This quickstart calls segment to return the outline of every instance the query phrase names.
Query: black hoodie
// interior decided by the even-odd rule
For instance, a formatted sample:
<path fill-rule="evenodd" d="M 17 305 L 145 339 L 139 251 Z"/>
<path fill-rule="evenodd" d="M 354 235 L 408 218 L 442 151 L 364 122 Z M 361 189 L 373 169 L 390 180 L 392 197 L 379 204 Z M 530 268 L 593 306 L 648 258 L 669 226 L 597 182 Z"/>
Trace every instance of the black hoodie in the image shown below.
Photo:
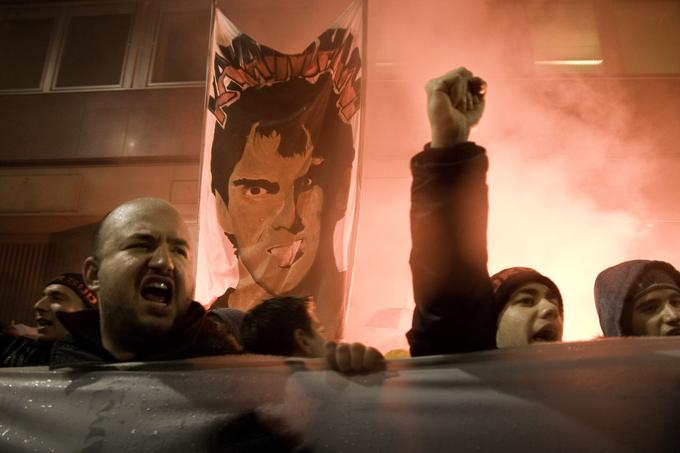
<path fill-rule="evenodd" d="M 601 327 L 605 337 L 630 335 L 630 332 L 625 332 L 621 324 L 625 303 L 633 294 L 634 286 L 643 274 L 651 267 L 659 268 L 669 275 L 680 285 L 680 274 L 671 264 L 661 261 L 639 260 L 632 260 L 620 263 L 604 270 L 597 276 L 594 287 L 595 303 Z"/>

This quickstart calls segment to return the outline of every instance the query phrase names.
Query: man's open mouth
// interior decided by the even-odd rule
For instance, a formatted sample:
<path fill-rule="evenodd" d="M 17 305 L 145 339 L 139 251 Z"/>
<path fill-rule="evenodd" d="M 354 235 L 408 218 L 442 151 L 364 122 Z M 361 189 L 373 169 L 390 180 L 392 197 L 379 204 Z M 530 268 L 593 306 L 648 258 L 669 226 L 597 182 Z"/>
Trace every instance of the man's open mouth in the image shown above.
<path fill-rule="evenodd" d="M 538 342 L 553 342 L 559 340 L 559 333 L 557 328 L 551 324 L 548 324 L 539 329 L 531 338 L 531 343 Z"/>
<path fill-rule="evenodd" d="M 284 268 L 288 268 L 304 254 L 301 248 L 302 240 L 298 239 L 287 245 L 273 247 L 267 250 L 267 253 L 273 257 L 277 262 L 278 266 Z"/>
<path fill-rule="evenodd" d="M 36 324 L 40 327 L 44 327 L 53 325 L 53 322 L 45 318 L 39 318 L 36 320 Z"/>
<path fill-rule="evenodd" d="M 154 277 L 151 277 L 144 280 L 140 291 L 143 298 L 152 302 L 164 304 L 168 304 L 172 301 L 173 289 L 173 285 L 171 280 Z"/>

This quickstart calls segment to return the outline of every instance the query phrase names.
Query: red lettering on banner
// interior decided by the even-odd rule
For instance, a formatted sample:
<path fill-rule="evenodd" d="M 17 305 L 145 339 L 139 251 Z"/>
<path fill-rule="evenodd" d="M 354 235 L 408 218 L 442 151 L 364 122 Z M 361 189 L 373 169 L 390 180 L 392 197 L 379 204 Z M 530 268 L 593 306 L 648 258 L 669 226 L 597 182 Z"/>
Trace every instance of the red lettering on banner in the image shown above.
<path fill-rule="evenodd" d="M 305 60 L 305 56 L 303 53 L 298 55 L 294 55 L 290 56 L 290 60 L 291 72 L 290 77 L 293 78 L 300 76 L 304 67 Z"/>
<path fill-rule="evenodd" d="M 258 70 L 260 77 L 261 75 L 261 80 L 267 80 L 271 78 L 272 76 L 272 72 L 267 66 L 263 60 L 259 59 L 255 60 L 255 65 Z"/>
<path fill-rule="evenodd" d="M 289 56 L 285 55 L 278 55 L 276 59 L 276 81 L 284 81 L 288 80 L 289 74 L 288 68 L 289 66 Z"/>
<path fill-rule="evenodd" d="M 215 54 L 214 104 L 211 108 L 219 123 L 224 127 L 226 119 L 225 109 L 240 97 L 240 92 L 248 88 L 267 85 L 300 77 L 312 79 L 324 72 L 329 72 L 332 77 L 334 91 L 339 95 L 338 106 L 340 116 L 348 122 L 360 108 L 360 86 L 361 60 L 358 48 L 352 48 L 353 36 L 344 30 L 336 30 L 327 32 L 300 54 L 292 55 L 284 55 L 262 46 L 251 40 L 244 45 L 228 49 L 229 59 Z M 330 50 L 319 48 L 330 44 L 335 47 Z M 228 89 L 231 83 L 237 84 L 238 88 Z M 251 57 L 249 61 L 244 61 L 245 56 Z"/>

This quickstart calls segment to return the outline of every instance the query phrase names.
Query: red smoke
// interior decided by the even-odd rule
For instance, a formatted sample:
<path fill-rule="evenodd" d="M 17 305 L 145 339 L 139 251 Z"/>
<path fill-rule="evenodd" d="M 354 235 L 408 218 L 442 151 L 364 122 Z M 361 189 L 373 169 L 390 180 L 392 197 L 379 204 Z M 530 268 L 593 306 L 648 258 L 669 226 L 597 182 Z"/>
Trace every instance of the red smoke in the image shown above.
<path fill-rule="evenodd" d="M 410 180 L 409 160 L 429 139 L 423 86 L 427 80 L 462 65 L 489 81 L 487 112 L 470 138 L 488 149 L 490 161 L 489 273 L 514 265 L 531 266 L 551 277 L 561 288 L 565 301 L 565 340 L 589 339 L 601 333 L 593 303 L 593 283 L 597 272 L 620 261 L 637 257 L 663 259 L 680 265 L 680 251 L 670 241 L 677 192 L 667 186 L 676 179 L 672 159 L 665 157 L 680 140 L 677 124 L 680 91 L 676 81 L 623 75 L 616 40 L 588 14 L 585 21 L 562 20 L 560 13 L 542 14 L 554 4 L 582 2 L 426 1 L 377 0 L 369 1 L 364 156 L 357 257 L 345 339 L 371 343 L 384 350 L 405 346 L 404 332 L 409 328 L 413 300 L 408 259 L 410 240 L 408 220 Z M 318 2 L 285 8 L 275 1 L 255 1 L 267 10 L 267 24 L 284 23 L 285 33 L 261 25 L 256 5 L 251 11 L 233 9 L 235 24 L 255 38 L 285 52 L 300 49 L 329 24 L 347 1 Z M 572 59 L 601 57 L 602 65 L 572 70 L 562 67 L 539 67 L 533 62 L 546 59 L 552 52 Z M 676 48 L 660 52 L 680 54 L 675 43 Z"/>

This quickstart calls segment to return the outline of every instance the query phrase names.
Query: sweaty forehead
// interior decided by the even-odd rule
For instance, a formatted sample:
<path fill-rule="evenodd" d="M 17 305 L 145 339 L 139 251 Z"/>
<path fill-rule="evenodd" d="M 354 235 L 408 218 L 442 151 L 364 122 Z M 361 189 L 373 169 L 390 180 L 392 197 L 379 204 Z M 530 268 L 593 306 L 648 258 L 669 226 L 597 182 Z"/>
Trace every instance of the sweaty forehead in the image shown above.
<path fill-rule="evenodd" d="M 168 205 L 153 203 L 140 203 L 120 207 L 109 215 L 102 227 L 102 238 L 104 242 L 111 240 L 123 240 L 131 236 L 140 235 L 162 236 L 169 239 L 189 242 L 188 230 L 178 212 Z"/>

